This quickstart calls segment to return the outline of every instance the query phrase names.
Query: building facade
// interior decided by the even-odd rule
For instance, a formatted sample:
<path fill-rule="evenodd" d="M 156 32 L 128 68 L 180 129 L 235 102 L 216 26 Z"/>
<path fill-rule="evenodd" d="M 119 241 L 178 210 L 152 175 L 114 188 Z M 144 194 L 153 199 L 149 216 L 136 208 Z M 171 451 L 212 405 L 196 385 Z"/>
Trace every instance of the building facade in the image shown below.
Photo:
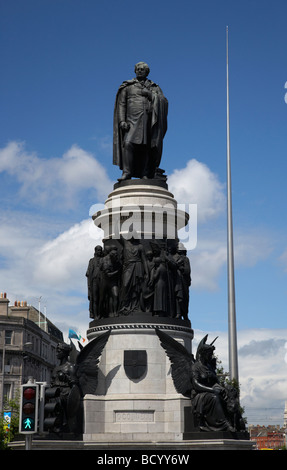
<path fill-rule="evenodd" d="M 38 382 L 50 382 L 51 373 L 58 362 L 56 355 L 56 348 L 58 343 L 63 343 L 63 335 L 61 331 L 38 310 L 34 307 L 29 305 L 25 302 L 15 302 L 14 306 L 10 306 L 6 294 L 0 294 L 0 363 L 1 377 L 0 398 L 0 407 L 3 411 L 5 405 L 5 401 L 15 398 L 22 383 L 26 383 L 29 377 L 33 377 Z"/>
<path fill-rule="evenodd" d="M 256 447 L 258 450 L 265 449 L 271 449 L 275 450 L 284 448 L 286 445 L 286 428 L 281 428 L 278 424 L 278 426 L 267 425 L 269 426 L 251 425 L 253 426 L 249 426 L 250 439 L 256 442 Z"/>

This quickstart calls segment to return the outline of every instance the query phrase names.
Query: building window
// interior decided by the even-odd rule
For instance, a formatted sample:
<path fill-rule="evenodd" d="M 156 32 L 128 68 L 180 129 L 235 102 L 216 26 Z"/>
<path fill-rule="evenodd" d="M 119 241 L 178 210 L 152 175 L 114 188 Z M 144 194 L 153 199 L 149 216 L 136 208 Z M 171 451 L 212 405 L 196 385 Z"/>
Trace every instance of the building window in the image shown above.
<path fill-rule="evenodd" d="M 12 369 L 11 362 L 10 358 L 9 360 L 8 358 L 5 364 L 4 371 L 5 374 L 10 374 Z"/>
<path fill-rule="evenodd" d="M 3 393 L 4 391 L 3 395 L 4 399 L 5 400 L 9 401 L 11 398 L 11 384 L 4 383 L 4 388 Z"/>
<path fill-rule="evenodd" d="M 12 343 L 12 335 L 13 331 L 11 330 L 5 330 L 5 344 L 7 345 L 11 345 Z"/>

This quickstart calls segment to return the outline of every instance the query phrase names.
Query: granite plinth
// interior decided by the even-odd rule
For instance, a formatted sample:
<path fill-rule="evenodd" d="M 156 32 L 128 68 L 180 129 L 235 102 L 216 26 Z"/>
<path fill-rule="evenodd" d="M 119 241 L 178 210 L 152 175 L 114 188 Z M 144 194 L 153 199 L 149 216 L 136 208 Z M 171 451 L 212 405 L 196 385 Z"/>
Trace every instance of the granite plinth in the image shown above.
<path fill-rule="evenodd" d="M 85 429 L 83 438 L 85 442 L 93 441 L 102 442 L 132 442 L 136 441 L 155 442 L 165 439 L 171 442 L 182 440 L 184 429 L 184 408 L 189 404 L 189 400 L 176 392 L 170 372 L 170 362 L 163 349 L 155 332 L 155 328 L 163 328 L 175 339 L 191 351 L 191 342 L 194 334 L 189 321 L 148 316 L 142 312 L 139 316 L 104 319 L 91 322 L 87 333 L 88 339 L 93 339 L 109 328 L 111 334 L 102 355 L 99 368 L 99 381 L 96 395 L 86 395 L 84 399 L 84 415 Z M 138 351 L 146 353 L 146 363 L 141 363 L 138 369 L 137 358 Z M 127 364 L 125 351 L 133 352 L 134 364 Z M 133 379 L 133 366 L 136 372 Z"/>
<path fill-rule="evenodd" d="M 130 231 L 131 225 L 137 233 L 140 239 L 149 240 L 156 239 L 160 240 L 165 239 L 177 240 L 178 230 L 186 226 L 190 216 L 183 210 L 178 208 L 178 204 L 171 192 L 169 192 L 165 184 L 161 185 L 155 185 L 153 180 L 128 180 L 130 181 L 116 185 L 114 190 L 110 193 L 105 203 L 104 208 L 93 215 L 92 217 L 96 226 L 102 229 L 104 234 L 103 241 L 111 240 L 117 239 L 119 235 L 127 237 Z M 117 228 L 119 234 L 115 233 Z"/>

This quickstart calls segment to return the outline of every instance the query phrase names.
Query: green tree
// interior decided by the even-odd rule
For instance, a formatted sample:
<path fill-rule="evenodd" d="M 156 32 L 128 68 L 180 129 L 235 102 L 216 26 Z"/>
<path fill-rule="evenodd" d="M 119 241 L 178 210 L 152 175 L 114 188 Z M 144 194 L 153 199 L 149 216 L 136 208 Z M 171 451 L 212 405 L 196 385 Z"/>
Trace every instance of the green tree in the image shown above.
<path fill-rule="evenodd" d="M 19 430 L 19 420 L 20 398 L 20 392 L 19 390 L 14 399 L 10 400 L 4 400 L 4 410 L 8 410 L 11 411 L 11 421 L 9 430 L 7 431 L 3 415 L 1 415 L 0 422 L 0 450 L 8 449 L 8 443 L 12 441 Z"/>
<path fill-rule="evenodd" d="M 231 386 L 235 388 L 238 392 L 238 396 L 240 397 L 240 385 L 236 379 L 231 379 L 229 378 L 229 374 L 225 372 L 221 362 L 216 356 L 216 372 L 219 379 L 220 385 L 225 386 Z M 240 405 L 240 411 L 242 416 L 245 423 L 246 426 L 247 424 L 247 419 L 244 415 L 245 410 L 243 409 L 245 408 Z"/>

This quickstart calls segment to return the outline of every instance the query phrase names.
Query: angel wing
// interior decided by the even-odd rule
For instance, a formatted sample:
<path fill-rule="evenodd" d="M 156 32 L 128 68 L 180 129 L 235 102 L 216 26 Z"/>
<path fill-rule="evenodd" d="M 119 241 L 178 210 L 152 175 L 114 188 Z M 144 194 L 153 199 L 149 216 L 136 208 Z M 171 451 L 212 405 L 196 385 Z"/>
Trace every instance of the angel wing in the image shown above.
<path fill-rule="evenodd" d="M 73 365 L 74 364 L 76 363 L 77 357 L 79 353 L 79 352 L 74 344 L 71 340 L 70 338 L 70 344 L 71 350 L 69 356 L 70 361 Z"/>
<path fill-rule="evenodd" d="M 76 360 L 75 369 L 76 376 L 78 380 L 82 395 L 83 396 L 86 394 L 94 394 L 98 383 L 98 366 L 100 357 L 110 335 L 111 331 L 110 329 L 93 340 L 88 343 L 87 346 L 83 347 L 79 353 Z"/>
<path fill-rule="evenodd" d="M 170 360 L 171 364 L 171 372 L 173 381 L 177 392 L 189 398 L 192 390 L 191 377 L 191 371 L 192 365 L 195 361 L 193 355 L 188 352 L 186 348 L 177 341 L 170 336 L 165 333 L 160 329 L 156 328 L 156 333 L 159 338 L 162 347 L 165 349 L 166 353 Z"/>

